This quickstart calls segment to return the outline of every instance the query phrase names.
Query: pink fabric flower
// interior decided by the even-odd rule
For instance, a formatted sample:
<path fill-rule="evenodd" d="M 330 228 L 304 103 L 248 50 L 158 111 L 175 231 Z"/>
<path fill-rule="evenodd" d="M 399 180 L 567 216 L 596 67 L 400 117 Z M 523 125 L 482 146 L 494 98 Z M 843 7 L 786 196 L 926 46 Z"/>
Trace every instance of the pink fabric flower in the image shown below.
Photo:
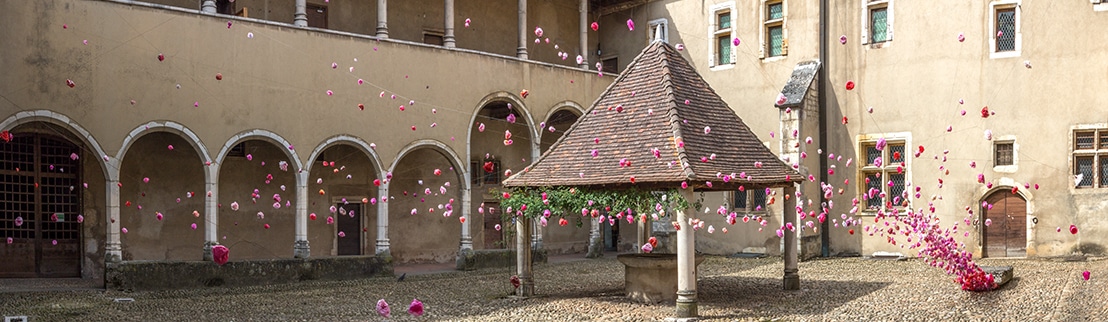
<path fill-rule="evenodd" d="M 424 307 L 422 302 L 417 299 L 413 299 L 408 309 L 408 313 L 416 317 L 423 315 L 424 311 Z"/>
<path fill-rule="evenodd" d="M 221 266 L 227 263 L 229 256 L 229 249 L 223 245 L 216 245 L 212 247 L 213 261 Z"/>
<path fill-rule="evenodd" d="M 387 302 L 383 299 L 379 299 L 377 302 L 376 307 L 376 312 L 383 317 L 388 318 L 390 317 L 390 309 Z"/>

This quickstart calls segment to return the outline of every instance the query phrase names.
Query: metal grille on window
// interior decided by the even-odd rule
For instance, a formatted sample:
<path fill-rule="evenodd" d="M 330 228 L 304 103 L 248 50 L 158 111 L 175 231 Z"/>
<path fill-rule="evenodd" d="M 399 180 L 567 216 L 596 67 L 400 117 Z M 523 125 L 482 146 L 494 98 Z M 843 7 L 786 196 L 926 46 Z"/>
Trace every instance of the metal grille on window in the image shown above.
<path fill-rule="evenodd" d="M 1103 131 L 1099 133 L 1099 149 L 1108 149 L 1108 132 Z"/>
<path fill-rule="evenodd" d="M 995 165 L 998 166 L 1011 165 L 1014 163 L 1013 159 L 1014 149 L 1014 145 L 1011 143 L 998 143 L 995 147 Z"/>
<path fill-rule="evenodd" d="M 747 209 L 747 198 L 748 194 L 745 190 L 739 191 L 741 190 L 737 190 L 733 192 L 733 208 L 740 209 Z"/>
<path fill-rule="evenodd" d="M 765 210 L 766 204 L 766 195 L 765 188 L 758 188 L 753 191 L 753 195 L 751 199 L 753 210 Z"/>
<path fill-rule="evenodd" d="M 872 191 L 878 191 L 866 200 L 866 204 L 868 209 L 879 209 L 882 203 L 881 198 L 878 194 L 882 190 L 880 177 L 878 173 L 872 173 L 865 175 L 868 180 L 864 194 L 868 195 Z"/>
<path fill-rule="evenodd" d="M 40 193 L 42 197 L 40 216 L 42 238 L 53 240 L 77 240 L 79 236 L 79 228 L 76 219 L 80 206 L 76 194 L 72 193 L 80 183 L 77 176 L 78 162 L 70 156 L 75 152 L 71 145 L 64 142 L 42 137 L 40 155 L 43 164 L 41 174 Z"/>
<path fill-rule="evenodd" d="M 783 18 L 783 3 L 775 3 L 773 4 L 769 4 L 767 9 L 768 13 L 768 19 L 771 20 L 779 19 Z"/>
<path fill-rule="evenodd" d="M 724 35 L 717 38 L 717 47 L 718 51 L 717 60 L 718 64 L 730 64 L 731 50 L 731 42 L 728 36 Z"/>
<path fill-rule="evenodd" d="M 874 165 L 876 159 L 881 157 L 882 152 L 876 149 L 876 147 L 871 145 L 866 147 L 866 165 Z"/>
<path fill-rule="evenodd" d="M 781 56 L 783 52 L 783 28 L 779 26 L 774 27 L 770 27 L 768 31 L 769 37 L 769 56 L 773 57 L 777 56 Z"/>
<path fill-rule="evenodd" d="M 1100 155 L 1098 159 L 1099 159 L 1099 170 L 1100 174 L 1099 179 L 1099 187 L 1108 187 L 1108 155 Z"/>
<path fill-rule="evenodd" d="M 1077 185 L 1079 187 L 1092 187 L 1094 174 L 1093 169 L 1093 156 L 1080 156 L 1075 158 L 1075 175 L 1083 176 Z"/>
<path fill-rule="evenodd" d="M 904 162 L 907 156 L 905 153 L 905 145 L 897 145 L 889 144 L 888 147 L 889 153 L 888 158 L 889 164 L 896 163 Z"/>
<path fill-rule="evenodd" d="M 1015 51 L 1015 17 L 1016 13 L 1015 8 L 1008 8 L 1006 9 L 1000 9 L 996 11 L 996 22 L 997 26 L 996 49 L 997 52 L 1008 51 Z"/>
<path fill-rule="evenodd" d="M 731 28 L 731 17 L 730 12 L 719 13 L 717 20 L 718 20 L 717 26 L 717 30 L 726 30 Z"/>
<path fill-rule="evenodd" d="M 887 40 L 887 8 L 878 8 L 871 11 L 871 42 L 877 43 L 878 42 L 883 42 Z"/>
<path fill-rule="evenodd" d="M 1091 131 L 1084 132 L 1076 132 L 1075 135 L 1074 145 L 1075 150 L 1089 150 L 1094 149 L 1094 142 L 1095 132 Z"/>
<path fill-rule="evenodd" d="M 906 196 L 903 195 L 905 188 L 905 174 L 887 174 L 888 180 L 893 183 L 888 190 L 888 198 L 895 203 L 894 206 L 906 206 L 908 201 Z"/>

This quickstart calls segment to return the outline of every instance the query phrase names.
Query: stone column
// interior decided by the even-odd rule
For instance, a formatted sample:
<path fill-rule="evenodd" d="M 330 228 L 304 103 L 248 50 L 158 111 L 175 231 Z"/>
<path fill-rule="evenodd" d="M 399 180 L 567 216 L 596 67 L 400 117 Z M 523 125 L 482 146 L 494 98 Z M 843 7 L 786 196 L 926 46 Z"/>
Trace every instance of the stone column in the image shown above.
<path fill-rule="evenodd" d="M 387 0 L 377 0 L 377 19 L 376 36 L 379 38 L 388 38 L 387 15 Z"/>
<path fill-rule="evenodd" d="M 541 220 L 532 220 L 533 224 L 532 245 L 535 250 L 543 250 L 543 234 L 544 228 L 541 223 Z M 530 145 L 531 149 L 530 158 L 532 165 L 541 155 L 540 140 L 541 134 L 533 134 L 532 144 Z M 537 132 L 541 133 L 541 129 Z"/>
<path fill-rule="evenodd" d="M 107 206 L 105 217 L 107 224 L 107 228 L 105 261 L 118 263 L 122 261 L 122 250 L 120 238 L 121 229 L 120 222 L 120 189 L 118 179 L 107 179 L 106 186 Z M 118 172 L 118 167 L 113 167 L 109 165 L 108 168 Z"/>
<path fill-rule="evenodd" d="M 798 273 L 798 236 L 795 230 L 786 230 L 784 232 L 784 265 L 783 288 L 786 290 L 800 290 L 800 281 Z M 784 200 L 783 209 L 784 225 L 791 223 L 796 226 L 797 219 L 795 191 L 796 187 L 791 183 L 784 188 L 784 196 L 789 197 Z"/>
<path fill-rule="evenodd" d="M 518 0 L 518 38 L 517 57 L 523 59 L 528 59 L 527 47 L 527 0 Z"/>
<path fill-rule="evenodd" d="M 307 224 L 308 218 L 307 207 L 308 191 L 307 180 L 308 172 L 302 169 L 296 175 L 297 179 L 295 213 L 295 231 L 294 258 L 310 258 L 310 250 L 309 243 L 307 239 Z"/>
<path fill-rule="evenodd" d="M 452 48 L 456 47 L 454 31 L 455 26 L 454 5 L 455 0 L 444 0 L 445 9 L 444 12 L 444 34 L 443 41 L 445 47 Z"/>
<path fill-rule="evenodd" d="M 579 55 L 587 59 L 577 66 L 580 68 L 588 68 L 587 58 L 588 56 L 588 31 L 589 27 L 588 16 L 588 0 L 580 0 L 579 10 L 580 16 L 580 30 Z"/>
<path fill-rule="evenodd" d="M 208 167 L 209 177 L 205 185 L 206 189 L 210 195 L 207 195 L 205 200 L 204 229 L 204 234 L 205 238 L 203 254 L 203 260 L 208 261 L 213 261 L 212 247 L 219 244 L 218 231 L 218 178 L 219 166 L 214 164 Z"/>
<path fill-rule="evenodd" d="M 389 216 L 388 204 L 389 184 L 388 182 L 383 182 L 378 188 L 377 219 L 377 233 L 376 248 L 375 250 L 376 256 L 382 257 L 391 258 L 388 224 Z"/>
<path fill-rule="evenodd" d="M 642 253 L 642 245 L 646 244 L 649 242 L 648 240 L 651 234 L 651 223 L 646 220 L 638 220 L 637 223 L 637 241 L 636 241 L 638 249 L 637 248 L 636 253 Z"/>
<path fill-rule="evenodd" d="M 201 12 L 208 13 L 217 13 L 216 2 L 215 0 L 204 0 L 201 5 Z"/>
<path fill-rule="evenodd" d="M 696 208 L 691 206 L 677 213 L 677 218 L 680 228 L 677 232 L 677 269 L 678 287 L 676 303 L 676 318 L 694 318 L 698 316 L 697 291 L 696 285 L 697 281 L 697 276 L 695 260 L 695 239 L 694 230 L 689 221 L 695 216 Z M 695 198 L 693 188 L 681 189 L 682 196 L 691 203 Z"/>
<path fill-rule="evenodd" d="M 461 226 L 461 244 L 460 249 L 464 251 L 473 249 L 473 243 L 471 233 L 471 227 L 473 223 L 470 217 L 472 198 L 471 189 L 467 187 L 462 189 L 461 204 L 460 210 L 457 206 L 454 208 L 460 212 L 459 216 L 466 218 L 466 222 Z"/>
<path fill-rule="evenodd" d="M 601 234 L 600 233 L 600 227 L 599 218 L 587 217 L 591 221 L 591 225 L 589 237 L 588 251 L 586 257 L 589 258 L 598 258 L 603 257 L 603 250 L 604 246 Z"/>
<path fill-rule="evenodd" d="M 516 295 L 523 297 L 529 297 L 534 295 L 534 282 L 532 276 L 532 251 L 531 246 L 528 240 L 531 233 L 531 220 L 524 217 L 516 217 L 517 239 L 517 275 L 522 285 L 517 290 Z"/>
<path fill-rule="evenodd" d="M 295 2 L 294 25 L 300 27 L 308 27 L 307 21 L 306 8 L 306 0 L 296 0 Z"/>

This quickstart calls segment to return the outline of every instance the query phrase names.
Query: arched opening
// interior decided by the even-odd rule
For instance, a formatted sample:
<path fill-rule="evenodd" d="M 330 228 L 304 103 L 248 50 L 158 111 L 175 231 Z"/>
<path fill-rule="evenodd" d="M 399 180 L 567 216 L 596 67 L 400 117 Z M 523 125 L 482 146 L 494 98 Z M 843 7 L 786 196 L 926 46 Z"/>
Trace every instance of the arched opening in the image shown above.
<path fill-rule="evenodd" d="M 9 136 L 0 141 L 0 245 L 0 277 L 70 277 L 91 276 L 103 269 L 101 262 L 96 259 L 103 257 L 103 249 L 99 247 L 89 252 L 87 245 L 101 245 L 106 241 L 103 215 L 104 183 L 98 156 L 77 137 L 62 127 L 43 122 L 30 122 L 11 129 Z"/>
<path fill-rule="evenodd" d="M 473 218 L 472 229 L 475 249 L 502 249 L 511 244 L 503 230 L 514 226 L 502 219 L 503 211 L 500 210 L 498 191 L 501 183 L 507 176 L 507 171 L 518 172 L 532 163 L 532 142 L 530 138 L 531 129 L 520 112 L 518 106 L 511 106 L 507 101 L 489 101 L 478 111 L 475 120 L 474 129 L 470 131 L 470 164 L 473 208 L 470 212 Z M 506 138 L 508 132 L 512 134 L 511 138 Z"/>
<path fill-rule="evenodd" d="M 128 230 L 120 236 L 124 260 L 202 260 L 203 254 L 205 219 L 205 173 L 204 164 L 197 151 L 181 136 L 167 132 L 154 132 L 140 136 L 127 150 L 121 161 L 120 176 L 120 227 Z"/>
<path fill-rule="evenodd" d="M 571 109 L 562 109 L 552 114 L 545 122 L 546 129 L 540 129 L 541 136 L 540 149 L 543 154 L 559 139 L 563 136 L 566 131 L 579 119 L 580 115 Z"/>
<path fill-rule="evenodd" d="M 309 203 L 308 240 L 313 249 L 313 256 L 374 255 L 374 243 L 377 238 L 377 199 L 378 193 L 373 181 L 378 179 L 377 167 L 365 152 L 350 144 L 336 144 L 321 151 L 312 162 L 308 178 Z M 313 220 L 311 214 L 317 215 Z"/>
<path fill-rule="evenodd" d="M 985 197 L 986 204 L 982 210 L 983 221 L 982 232 L 983 257 L 1021 257 L 1026 256 L 1027 237 L 1027 207 L 1026 200 L 1020 195 L 1004 189 L 998 189 Z"/>
<path fill-rule="evenodd" d="M 218 188 L 220 200 L 218 227 L 218 242 L 231 250 L 232 259 L 265 259 L 293 257 L 292 247 L 295 240 L 295 227 L 296 177 L 298 168 L 281 146 L 271 141 L 255 138 L 246 138 L 233 145 L 222 158 L 220 169 Z"/>
<path fill-rule="evenodd" d="M 463 177 L 452 161 L 449 154 L 434 147 L 417 147 L 399 158 L 393 166 L 392 177 L 389 184 L 389 221 L 390 251 L 396 263 L 414 263 L 425 262 L 445 263 L 455 261 L 460 244 L 462 225 L 460 219 L 463 213 L 451 210 L 461 206 L 461 195 L 464 185 L 458 179 Z"/>

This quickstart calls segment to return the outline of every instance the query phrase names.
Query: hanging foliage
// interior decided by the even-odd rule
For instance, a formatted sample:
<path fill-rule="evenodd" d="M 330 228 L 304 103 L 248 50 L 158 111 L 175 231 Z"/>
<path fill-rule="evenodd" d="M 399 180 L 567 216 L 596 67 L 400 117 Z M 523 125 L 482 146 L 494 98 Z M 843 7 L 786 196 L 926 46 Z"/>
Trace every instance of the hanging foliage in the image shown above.
<path fill-rule="evenodd" d="M 682 211 L 690 206 L 689 201 L 682 197 L 677 189 L 662 191 L 631 189 L 622 190 L 570 187 L 519 187 L 502 189 L 499 194 L 502 199 L 500 203 L 505 221 L 513 217 L 540 218 L 572 218 L 577 216 L 594 218 L 604 214 L 618 213 L 622 216 L 631 215 L 636 222 L 646 218 L 653 220 L 655 214 L 659 218 L 667 216 L 671 211 Z"/>

